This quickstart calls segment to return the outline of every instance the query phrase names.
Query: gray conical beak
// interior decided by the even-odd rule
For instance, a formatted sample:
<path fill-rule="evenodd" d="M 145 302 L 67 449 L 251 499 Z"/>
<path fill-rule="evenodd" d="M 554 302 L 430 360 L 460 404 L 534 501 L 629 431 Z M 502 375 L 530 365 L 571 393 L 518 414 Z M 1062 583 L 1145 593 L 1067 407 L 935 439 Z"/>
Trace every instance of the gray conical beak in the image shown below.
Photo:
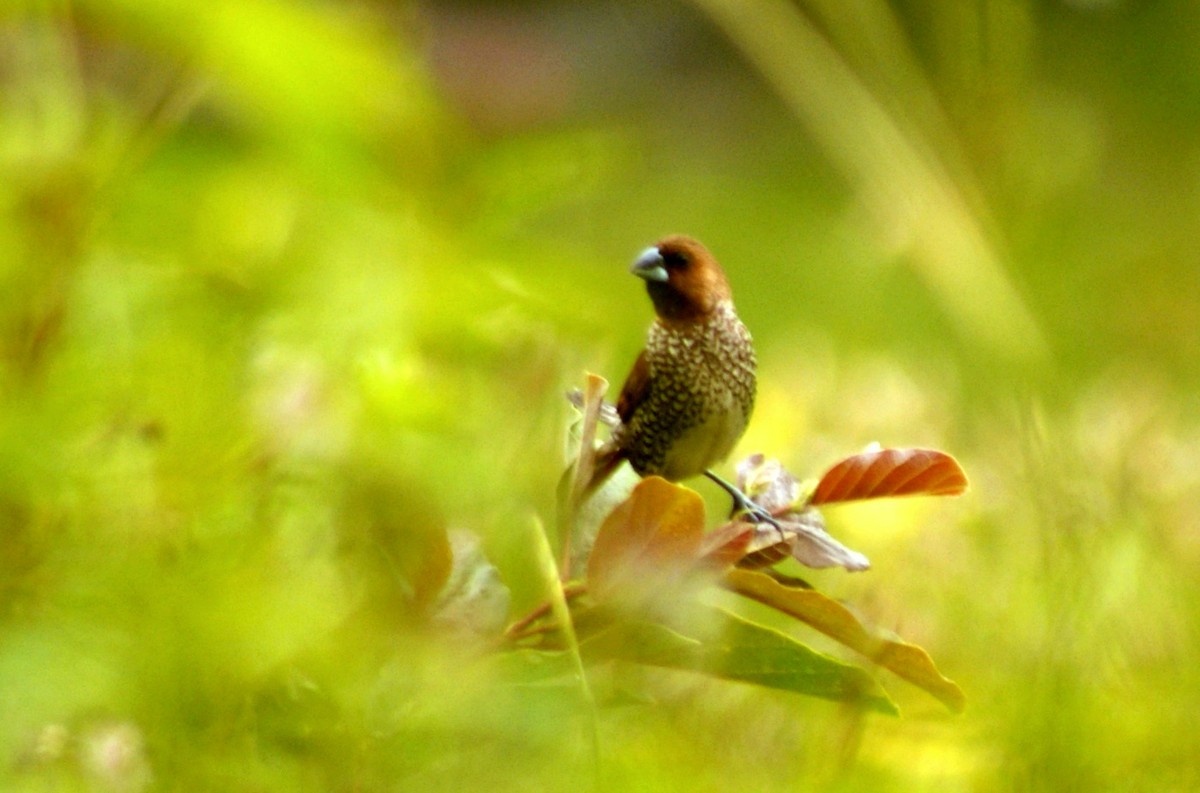
<path fill-rule="evenodd" d="M 634 262 L 630 269 L 631 273 L 650 282 L 667 282 L 669 278 L 662 256 L 657 247 L 651 246 L 643 251 Z"/>

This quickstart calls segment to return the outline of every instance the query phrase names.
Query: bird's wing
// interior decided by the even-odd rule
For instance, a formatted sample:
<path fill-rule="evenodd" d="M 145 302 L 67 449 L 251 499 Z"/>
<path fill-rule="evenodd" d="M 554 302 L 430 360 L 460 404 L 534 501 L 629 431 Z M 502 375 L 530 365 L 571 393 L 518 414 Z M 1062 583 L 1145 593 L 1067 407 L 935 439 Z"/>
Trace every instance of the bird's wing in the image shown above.
<path fill-rule="evenodd" d="M 650 372 L 646 354 L 644 349 L 635 362 L 626 379 L 617 402 L 617 413 L 623 423 L 628 423 L 637 407 L 642 403 L 647 395 L 650 383 Z"/>

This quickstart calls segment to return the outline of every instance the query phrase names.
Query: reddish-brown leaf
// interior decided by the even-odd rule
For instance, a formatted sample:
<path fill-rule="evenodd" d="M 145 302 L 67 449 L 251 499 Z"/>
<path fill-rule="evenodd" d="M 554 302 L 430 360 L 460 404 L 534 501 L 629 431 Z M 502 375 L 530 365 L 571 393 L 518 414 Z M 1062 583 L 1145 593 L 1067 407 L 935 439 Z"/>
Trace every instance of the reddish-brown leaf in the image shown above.
<path fill-rule="evenodd" d="M 739 563 L 747 553 L 755 537 L 755 524 L 738 521 L 732 521 L 704 535 L 699 550 L 699 556 L 702 564 L 721 570 Z"/>
<path fill-rule="evenodd" d="M 694 567 L 699 555 L 705 519 L 703 500 L 694 491 L 671 483 L 659 477 L 652 476 L 644 479 L 635 487 L 629 498 L 610 513 L 598 531 L 588 563 L 589 592 L 599 595 L 624 586 L 643 588 L 648 584 L 663 583 L 677 579 L 681 573 Z"/>
<path fill-rule="evenodd" d="M 737 566 L 747 569 L 761 569 L 771 567 L 789 557 L 810 568 L 819 569 L 840 566 L 851 572 L 869 570 L 870 562 L 864 555 L 845 546 L 827 533 L 822 515 L 813 507 L 802 511 L 790 511 L 776 516 L 778 527 L 765 523 L 751 524 L 743 523 L 731 524 L 726 530 L 734 526 L 744 527 L 744 540 L 739 537 L 740 556 L 734 559 Z M 726 546 L 731 554 L 735 547 L 731 542 Z M 718 533 L 712 532 L 706 539 Z"/>
<path fill-rule="evenodd" d="M 917 495 L 959 495 L 965 491 L 968 483 L 965 473 L 954 458 L 940 451 L 924 449 L 880 449 L 852 456 L 837 463 L 822 476 L 809 502 L 814 505 L 892 496 Z"/>

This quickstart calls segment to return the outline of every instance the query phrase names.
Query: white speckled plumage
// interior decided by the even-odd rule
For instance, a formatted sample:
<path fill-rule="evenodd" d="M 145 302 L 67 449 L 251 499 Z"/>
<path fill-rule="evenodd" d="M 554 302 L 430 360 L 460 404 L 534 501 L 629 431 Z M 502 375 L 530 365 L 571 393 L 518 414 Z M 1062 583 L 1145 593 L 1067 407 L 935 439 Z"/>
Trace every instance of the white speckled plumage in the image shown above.
<path fill-rule="evenodd" d="M 723 300 L 705 321 L 682 325 L 656 320 L 650 329 L 645 350 L 648 382 L 643 396 L 613 437 L 634 469 L 641 475 L 656 474 L 673 481 L 694 477 L 727 457 L 743 433 L 754 404 L 756 385 L 756 360 L 750 334 L 736 315 L 731 301 Z"/>

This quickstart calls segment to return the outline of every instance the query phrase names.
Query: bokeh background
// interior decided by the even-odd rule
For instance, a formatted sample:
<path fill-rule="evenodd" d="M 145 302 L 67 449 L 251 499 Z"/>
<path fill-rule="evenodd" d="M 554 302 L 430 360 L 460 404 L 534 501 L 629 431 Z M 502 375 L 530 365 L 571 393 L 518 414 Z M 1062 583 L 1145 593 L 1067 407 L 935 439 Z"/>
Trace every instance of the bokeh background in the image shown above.
<path fill-rule="evenodd" d="M 1193 790 L 1200 786 L 1200 397 L 1200 5 L 1186 0 L 728 0 L 510 3 L 257 0 L 46 0 L 5 5 L 0 14 L 0 776 L 4 790 L 794 790 L 866 791 Z M 971 699 L 962 717 L 881 672 L 904 717 L 866 717 L 833 704 L 680 674 L 594 668 L 595 711 L 563 672 L 537 676 L 505 654 L 468 650 L 422 618 L 427 540 L 448 528 L 473 533 L 521 615 L 545 596 L 541 525 L 551 526 L 570 412 L 561 395 L 591 369 L 619 384 L 641 344 L 651 307 L 626 265 L 656 237 L 679 230 L 703 239 L 725 265 L 760 354 L 760 403 L 739 453 L 764 451 L 806 476 L 868 444 L 939 447 L 958 456 L 973 480 L 969 495 L 829 509 L 831 531 L 873 560 L 870 572 L 807 574 L 872 622 L 923 645 Z M 505 617 L 476 603 L 467 610 L 485 630 Z M 595 729 L 601 757 L 598 784 L 588 735 Z M 715 513 L 724 499 L 696 482 Z"/>

